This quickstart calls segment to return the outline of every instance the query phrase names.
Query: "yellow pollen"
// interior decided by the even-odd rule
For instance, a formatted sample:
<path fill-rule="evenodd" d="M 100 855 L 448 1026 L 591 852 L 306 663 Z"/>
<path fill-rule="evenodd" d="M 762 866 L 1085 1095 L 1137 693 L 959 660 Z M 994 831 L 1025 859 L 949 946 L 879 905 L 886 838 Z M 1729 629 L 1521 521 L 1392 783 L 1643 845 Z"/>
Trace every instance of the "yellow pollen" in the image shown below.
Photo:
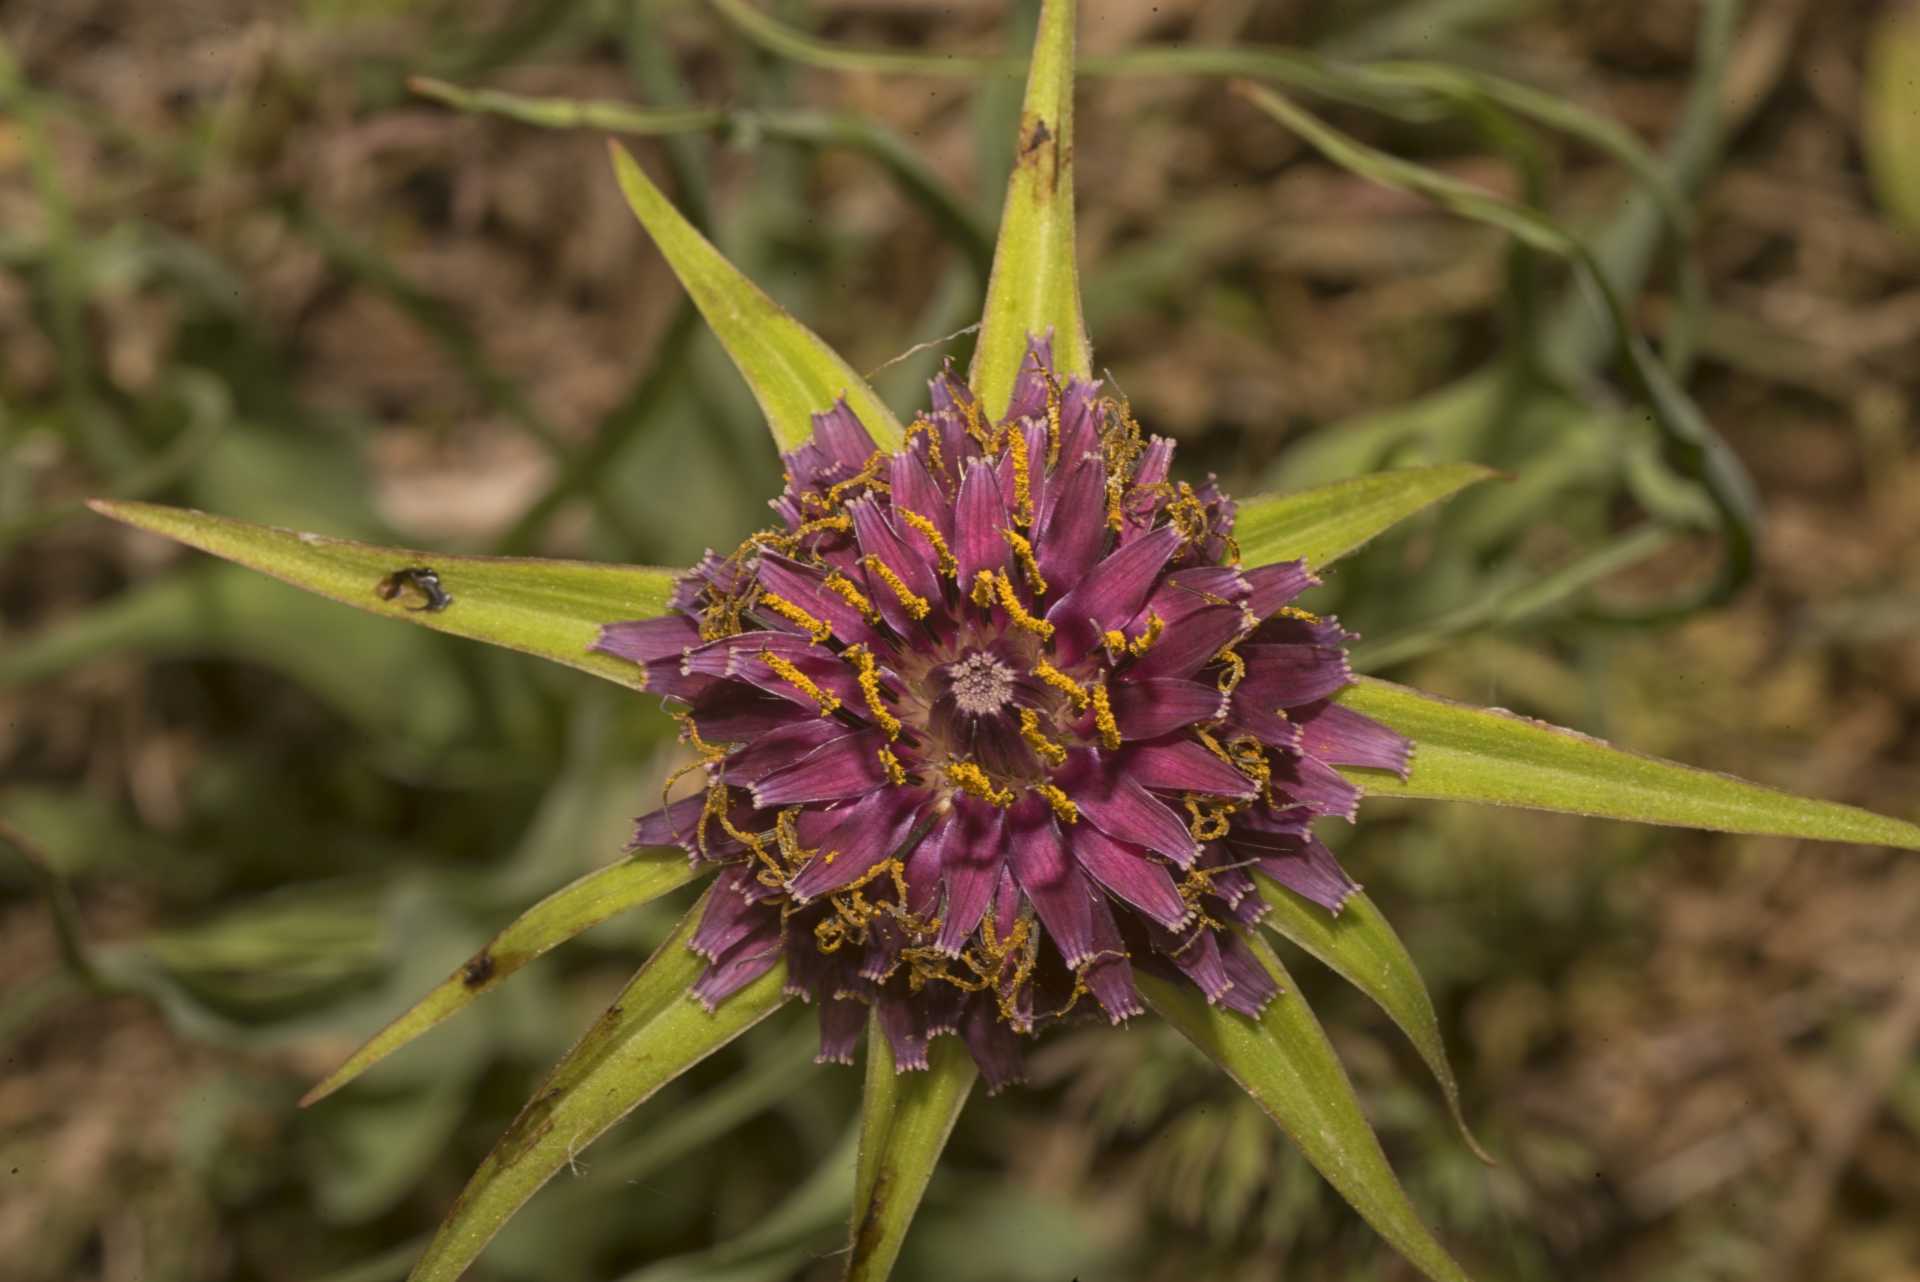
<path fill-rule="evenodd" d="M 1160 637 L 1164 629 L 1164 620 L 1156 613 L 1149 613 L 1147 624 L 1143 631 L 1128 643 L 1128 651 L 1135 656 L 1145 653 Z"/>
<path fill-rule="evenodd" d="M 1301 608 L 1289 605 L 1279 608 L 1275 613 L 1275 617 L 1283 617 L 1313 624 L 1321 623 L 1320 616 Z"/>
<path fill-rule="evenodd" d="M 1054 624 L 1030 614 L 1020 601 L 1009 578 L 1003 570 L 993 575 L 992 586 L 1000 605 L 1007 613 L 1015 625 L 1034 633 L 1044 640 L 1050 640 L 1055 630 Z M 979 589 L 977 577 L 975 593 L 977 599 Z"/>
<path fill-rule="evenodd" d="M 991 607 L 995 597 L 995 587 L 994 576 L 991 571 L 982 570 L 977 572 L 970 596 L 974 604 L 982 608 Z"/>
<path fill-rule="evenodd" d="M 1231 694 L 1246 675 L 1247 667 L 1245 660 L 1229 645 L 1216 654 L 1215 659 L 1227 663 L 1228 667 L 1219 675 L 1218 686 L 1222 693 Z"/>
<path fill-rule="evenodd" d="M 876 451 L 863 465 L 858 473 L 829 487 L 826 498 L 830 505 L 838 503 L 844 491 L 862 485 L 877 489 L 888 488 L 878 478 L 879 469 L 886 464 L 889 457 L 885 452 Z"/>
<path fill-rule="evenodd" d="M 841 707 L 841 700 L 831 693 L 823 690 L 790 661 L 768 650 L 762 650 L 758 656 L 776 675 L 815 701 L 819 705 L 821 717 L 829 715 Z"/>
<path fill-rule="evenodd" d="M 938 560 L 938 569 L 940 574 L 958 580 L 958 565 L 942 535 L 930 519 L 916 512 L 896 506 L 895 513 L 907 524 L 922 535 L 935 550 Z"/>
<path fill-rule="evenodd" d="M 970 795 L 999 807 L 1010 807 L 1015 797 L 1010 790 L 995 787 L 989 777 L 977 764 L 965 761 L 949 763 L 945 768 L 945 774 L 949 783 Z"/>
<path fill-rule="evenodd" d="M 916 620 L 925 618 L 930 612 L 930 604 L 926 599 L 915 594 L 886 563 L 877 556 L 870 554 L 862 559 L 862 564 L 872 573 L 878 576 L 894 593 L 910 617 Z"/>
<path fill-rule="evenodd" d="M 807 630 L 813 643 L 824 643 L 831 635 L 831 629 L 828 624 L 816 618 L 798 605 L 774 593 L 766 592 L 760 598 L 760 604 Z"/>
<path fill-rule="evenodd" d="M 1109 527 L 1117 533 L 1124 529 L 1124 516 L 1122 508 L 1122 499 L 1126 482 L 1124 472 L 1110 472 L 1107 482 L 1108 507 L 1107 520 Z"/>
<path fill-rule="evenodd" d="M 1030 708 L 1020 708 L 1019 715 L 1022 737 L 1033 750 L 1047 765 L 1056 767 L 1064 763 L 1067 753 L 1064 747 L 1046 737 L 1040 727 L 1038 713 Z"/>
<path fill-rule="evenodd" d="M 1095 715 L 1095 725 L 1104 746 L 1110 750 L 1119 749 L 1122 741 L 1118 725 L 1112 710 L 1107 689 L 1103 683 L 1092 687 L 1092 702 Z"/>
<path fill-rule="evenodd" d="M 1230 829 L 1230 816 L 1235 808 L 1231 803 L 1203 799 L 1192 794 L 1187 794 L 1183 802 L 1190 816 L 1189 826 L 1191 835 L 1198 841 L 1203 842 L 1214 840 L 1224 837 Z"/>
<path fill-rule="evenodd" d="M 991 434 L 985 420 L 977 397 L 969 397 L 962 406 L 968 432 L 984 449 L 989 445 Z"/>
<path fill-rule="evenodd" d="M 848 532 L 852 530 L 852 518 L 844 514 L 837 514 L 808 521 L 794 530 L 789 538 L 796 541 L 810 534 L 829 531 Z"/>
<path fill-rule="evenodd" d="M 861 614 L 870 623 L 879 623 L 879 616 L 871 601 L 862 593 L 854 583 L 837 570 L 827 576 L 822 586 L 838 595 Z"/>
<path fill-rule="evenodd" d="M 1069 824 L 1079 821 L 1079 812 L 1077 806 L 1059 786 L 1047 783 L 1030 786 L 1029 791 L 1045 799 L 1058 817 Z"/>
<path fill-rule="evenodd" d="M 1007 448 L 1013 462 L 1015 505 L 1013 520 L 1021 526 L 1031 526 L 1034 515 L 1034 506 L 1031 495 L 1031 466 L 1026 435 L 1018 424 L 1012 424 L 1006 434 Z"/>
<path fill-rule="evenodd" d="M 1049 685 L 1067 695 L 1076 711 L 1084 710 L 1092 699 L 1086 688 L 1046 660 L 1041 658 L 1032 670 L 1032 675 Z"/>
<path fill-rule="evenodd" d="M 929 457 L 936 480 L 945 469 L 941 452 L 938 430 L 930 420 L 923 417 L 915 420 L 906 433 L 903 447 L 910 446 L 915 437 L 924 435 L 927 442 Z"/>
<path fill-rule="evenodd" d="M 1009 543 L 1022 570 L 1028 585 L 1036 595 L 1045 594 L 1048 586 L 1038 567 L 1031 542 L 1026 537 L 1011 529 L 1003 529 L 1002 533 Z"/>
<path fill-rule="evenodd" d="M 842 656 L 855 664 L 861 689 L 870 714 L 891 741 L 897 739 L 902 727 L 901 721 L 889 710 L 884 701 L 876 662 L 872 654 L 865 645 L 857 644 L 847 648 Z"/>
<path fill-rule="evenodd" d="M 890 783 L 897 786 L 904 785 L 907 781 L 906 772 L 895 754 L 888 747 L 882 747 L 877 750 L 878 758 Z"/>

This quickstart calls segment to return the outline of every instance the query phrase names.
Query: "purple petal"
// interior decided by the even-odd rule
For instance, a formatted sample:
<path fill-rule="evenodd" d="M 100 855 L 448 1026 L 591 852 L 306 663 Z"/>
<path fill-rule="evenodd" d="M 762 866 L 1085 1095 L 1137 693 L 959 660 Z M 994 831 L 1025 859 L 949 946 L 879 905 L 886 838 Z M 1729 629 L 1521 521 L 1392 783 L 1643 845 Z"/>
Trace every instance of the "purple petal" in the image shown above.
<path fill-rule="evenodd" d="M 722 682 L 699 696 L 692 702 L 691 717 L 703 739 L 712 744 L 747 742 L 793 721 L 795 715 L 792 702 L 766 694 L 749 686 L 733 682 Z"/>
<path fill-rule="evenodd" d="M 1157 939 L 1159 951 L 1200 989 L 1210 1004 L 1219 1003 L 1234 986 L 1220 951 L 1217 932 L 1203 925 L 1196 925 L 1185 937 L 1176 939 Z"/>
<path fill-rule="evenodd" d="M 1183 867 L 1192 865 L 1200 851 L 1185 822 L 1113 761 L 1104 760 L 1098 751 L 1083 749 L 1072 752 L 1066 767 L 1056 776 L 1056 782 L 1067 791 L 1084 816 L 1109 836 L 1144 847 L 1169 858 Z"/>
<path fill-rule="evenodd" d="M 963 592 L 970 590 L 976 575 L 981 571 L 998 572 L 1008 566 L 1009 546 L 1002 533 L 1011 524 L 994 471 L 985 463 L 975 462 L 967 465 L 961 483 L 955 511 L 955 537 L 953 551 L 960 570 L 960 587 Z"/>
<path fill-rule="evenodd" d="M 1093 893 L 1085 878 L 1069 856 L 1051 809 L 1037 798 L 1029 797 L 1009 811 L 1007 823 L 1008 864 L 1033 906 L 1068 967 L 1077 969 L 1095 953 L 1092 910 Z"/>
<path fill-rule="evenodd" d="M 866 1024 L 868 1006 L 856 1000 L 835 997 L 823 1000 L 819 1005 L 818 1018 L 820 1033 L 820 1049 L 814 1062 L 852 1065 L 860 1035 Z M 803 947 L 813 948 L 809 940 Z"/>
<path fill-rule="evenodd" d="M 1291 716 L 1300 729 L 1302 750 L 1326 763 L 1389 770 L 1406 779 L 1413 746 L 1410 740 L 1369 717 L 1332 703 L 1319 703 L 1295 709 Z"/>
<path fill-rule="evenodd" d="M 763 553 L 757 563 L 756 576 L 762 587 L 793 603 L 829 626 L 836 637 L 847 642 L 873 642 L 882 636 L 857 609 L 838 594 L 825 588 L 826 572 L 772 553 Z"/>
<path fill-rule="evenodd" d="M 918 453 L 903 452 L 893 455 L 890 464 L 891 499 L 895 507 L 911 511 L 929 520 L 950 543 L 952 536 L 952 503 Z M 924 549 L 923 556 L 937 564 L 937 555 L 921 534 L 909 528 L 904 537 Z"/>
<path fill-rule="evenodd" d="M 1060 463 L 1062 467 L 1079 460 L 1096 448 L 1102 423 L 1098 407 L 1101 384 L 1097 381 L 1090 382 L 1075 376 L 1066 386 L 1062 405 Z"/>
<path fill-rule="evenodd" d="M 1259 861 L 1260 870 L 1280 884 L 1337 915 L 1348 898 L 1361 888 L 1347 876 L 1332 852 L 1316 838 L 1308 835 L 1301 839 L 1297 852 L 1268 855 Z"/>
<path fill-rule="evenodd" d="M 772 809 L 799 803 L 814 803 L 859 797 L 887 785 L 888 774 L 878 755 L 886 740 L 876 731 L 864 730 L 844 734 L 823 744 L 804 757 L 752 784 L 749 789 L 757 808 Z"/>
<path fill-rule="evenodd" d="M 1002 810 L 971 798 L 958 796 L 953 799 L 953 818 L 936 834 L 946 891 L 946 902 L 936 947 L 947 956 L 956 956 L 978 927 L 988 907 L 1002 872 L 1004 859 Z"/>
<path fill-rule="evenodd" d="M 748 785 L 791 766 L 825 744 L 857 732 L 842 722 L 831 718 L 812 717 L 792 720 L 757 738 L 726 757 L 724 776 L 732 785 Z"/>
<path fill-rule="evenodd" d="M 932 1034 L 927 1022 L 925 1009 L 921 1001 L 884 995 L 876 1003 L 879 1026 L 890 1047 L 896 1072 L 921 1071 L 928 1068 L 927 1048 Z"/>
<path fill-rule="evenodd" d="M 1261 706 L 1289 708 L 1328 697 L 1352 682 L 1352 676 L 1345 650 L 1322 646 L 1253 644 L 1241 645 L 1238 651 L 1247 664 L 1247 673 L 1240 685 Z"/>
<path fill-rule="evenodd" d="M 1043 514 L 1035 547 L 1042 574 L 1055 589 L 1078 582 L 1102 556 L 1108 531 L 1106 521 L 1106 468 L 1098 456 L 1076 460 L 1050 488 L 1050 509 Z"/>
<path fill-rule="evenodd" d="M 1122 768 L 1142 785 L 1153 790 L 1250 799 L 1257 794 L 1257 788 L 1247 776 L 1196 741 L 1181 735 L 1157 742 L 1132 745 L 1124 753 Z"/>
<path fill-rule="evenodd" d="M 1072 856 L 1091 878 L 1110 893 L 1170 930 L 1180 929 L 1192 915 L 1165 866 L 1149 857 L 1143 849 L 1117 842 L 1089 824 L 1079 824 L 1068 834 Z"/>
<path fill-rule="evenodd" d="M 1237 936 L 1228 936 L 1221 944 L 1221 952 L 1226 972 L 1234 986 L 1221 999 L 1221 1005 L 1251 1018 L 1258 1018 L 1280 991 L 1277 983 L 1246 942 Z"/>
<path fill-rule="evenodd" d="M 695 843 L 699 817 L 705 810 L 706 796 L 704 791 L 665 806 L 637 819 L 628 849 L 680 845 L 691 853 L 696 853 Z"/>
<path fill-rule="evenodd" d="M 1095 955 L 1081 972 L 1080 976 L 1115 1025 L 1142 1013 L 1144 1009 L 1133 983 L 1131 966 L 1124 942 L 1107 902 L 1096 898 L 1092 903 Z"/>
<path fill-rule="evenodd" d="M 1022 1049 L 1019 1037 L 1001 1020 L 990 998 L 980 997 L 969 1003 L 961 1024 L 961 1033 L 971 1055 L 986 1081 L 990 1094 L 1025 1079 Z"/>
<path fill-rule="evenodd" d="M 756 936 L 779 936 L 778 914 L 759 904 L 748 894 L 749 884 L 755 882 L 752 866 L 742 864 L 728 867 L 716 878 L 700 921 L 688 943 L 690 950 L 716 963 L 745 939 Z"/>
<path fill-rule="evenodd" d="M 912 592 L 931 601 L 940 601 L 941 592 L 934 561 L 922 555 L 918 548 L 907 543 L 890 517 L 873 498 L 862 498 L 848 505 L 848 511 L 853 520 L 857 539 L 864 553 L 876 557 L 900 578 Z M 873 586 L 883 599 L 898 599 L 885 585 L 877 583 Z"/>
<path fill-rule="evenodd" d="M 591 650 L 640 663 L 648 663 L 664 659 L 678 660 L 684 650 L 700 643 L 698 624 L 683 615 L 670 615 L 659 618 L 611 623 L 603 626 Z"/>
<path fill-rule="evenodd" d="M 1253 691 L 1246 690 L 1244 683 L 1234 692 L 1223 730 L 1229 736 L 1251 735 L 1269 747 L 1289 751 L 1299 748 L 1301 730 L 1276 708 L 1270 711 L 1258 702 Z"/>
<path fill-rule="evenodd" d="M 854 882 L 897 852 L 906 840 L 926 794 L 907 788 L 888 788 L 876 792 L 846 808 L 840 823 L 819 840 L 819 852 L 788 884 L 789 893 L 801 904 Z"/>
<path fill-rule="evenodd" d="M 1127 668 L 1129 676 L 1183 677 L 1192 675 L 1208 663 L 1225 647 L 1250 631 L 1255 624 L 1255 616 L 1241 603 L 1205 607 L 1165 628 L 1161 638 Z"/>
<path fill-rule="evenodd" d="M 1046 618 L 1057 626 L 1054 663 L 1064 666 L 1076 663 L 1097 645 L 1104 631 L 1120 627 L 1136 614 L 1157 583 L 1158 576 L 1181 543 L 1180 535 L 1171 526 L 1163 526 L 1122 547 L 1103 559 L 1048 610 Z"/>
<path fill-rule="evenodd" d="M 838 400 L 830 411 L 812 415 L 813 431 L 812 442 L 832 460 L 856 472 L 862 468 L 879 447 L 843 398 Z"/>
<path fill-rule="evenodd" d="M 1351 821 L 1355 819 L 1361 791 L 1332 768 L 1312 756 L 1287 755 L 1272 761 L 1272 786 L 1276 793 L 1284 793 L 1299 803 L 1321 814 L 1335 816 Z"/>
<path fill-rule="evenodd" d="M 690 987 L 691 995 L 711 1012 L 724 1000 L 767 973 L 781 958 L 782 949 L 778 933 L 774 930 L 744 939 L 705 971 Z"/>
<path fill-rule="evenodd" d="M 1129 740 L 1153 738 L 1175 730 L 1217 719 L 1227 711 L 1228 697 L 1215 685 L 1171 677 L 1151 677 L 1146 679 L 1120 682 L 1108 688 L 1111 705 L 1122 738 Z"/>
<path fill-rule="evenodd" d="M 1247 603 L 1254 615 L 1264 620 L 1289 603 L 1302 592 L 1321 581 L 1307 569 L 1305 560 L 1269 564 L 1252 569 L 1243 569 L 1242 573 L 1252 586 L 1253 592 Z"/>
<path fill-rule="evenodd" d="M 1026 355 L 1019 369 L 1006 413 L 1002 421 L 1037 415 L 1044 417 L 1047 404 L 1047 375 L 1053 370 L 1051 332 L 1046 336 L 1029 335 Z"/>

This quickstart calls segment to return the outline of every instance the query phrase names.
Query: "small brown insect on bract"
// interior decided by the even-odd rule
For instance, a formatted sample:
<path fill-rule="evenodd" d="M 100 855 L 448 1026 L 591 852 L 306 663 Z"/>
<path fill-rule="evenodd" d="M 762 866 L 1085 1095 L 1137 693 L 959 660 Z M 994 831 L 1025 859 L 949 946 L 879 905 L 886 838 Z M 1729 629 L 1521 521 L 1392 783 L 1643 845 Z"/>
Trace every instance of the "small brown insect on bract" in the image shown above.
<path fill-rule="evenodd" d="M 436 571 L 427 567 L 406 567 L 395 571 L 379 581 L 374 590 L 379 599 L 393 601 L 405 592 L 409 601 L 418 604 L 408 604 L 406 608 L 413 611 L 440 612 L 453 603 L 454 598 L 444 590 Z"/>

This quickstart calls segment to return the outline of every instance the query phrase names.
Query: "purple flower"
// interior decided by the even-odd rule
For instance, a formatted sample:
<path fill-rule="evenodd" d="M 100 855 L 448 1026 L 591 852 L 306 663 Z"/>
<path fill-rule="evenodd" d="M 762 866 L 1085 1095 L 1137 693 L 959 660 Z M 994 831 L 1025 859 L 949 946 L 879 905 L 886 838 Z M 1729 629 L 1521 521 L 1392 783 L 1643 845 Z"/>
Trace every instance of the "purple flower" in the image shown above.
<path fill-rule="evenodd" d="M 1248 873 L 1255 868 L 1334 912 L 1356 888 L 1311 829 L 1321 816 L 1353 817 L 1359 792 L 1334 765 L 1406 770 L 1410 744 L 1393 730 L 1329 702 L 1351 680 L 1342 627 L 1289 604 L 1316 581 L 1301 562 L 1242 567 L 1233 538 L 1234 504 L 1215 488 L 1170 481 L 1171 442 L 1144 435 L 1123 404 L 1089 382 L 1055 378 L 1049 342 L 1034 339 L 1006 416 L 989 423 L 970 390 L 946 372 L 900 453 L 882 453 L 844 401 L 816 418 L 813 439 L 786 455 L 788 487 L 773 505 L 783 522 L 683 576 L 671 616 L 606 626 L 595 649 L 645 665 L 648 686 L 673 704 L 706 787 L 639 820 L 635 845 L 676 844 L 723 867 L 691 945 L 711 963 L 693 991 L 710 1009 L 786 957 L 790 990 L 818 1007 L 822 1059 L 848 1063 L 871 1006 L 901 1069 L 925 1067 L 929 1039 L 958 1032 L 993 1088 L 1020 1078 L 1019 1035 L 1096 1007 L 1115 1023 L 1140 1012 L 1133 967 L 1185 978 L 1213 1002 L 1253 1016 L 1276 994 L 1272 980 L 1234 931 L 1265 911 Z"/>

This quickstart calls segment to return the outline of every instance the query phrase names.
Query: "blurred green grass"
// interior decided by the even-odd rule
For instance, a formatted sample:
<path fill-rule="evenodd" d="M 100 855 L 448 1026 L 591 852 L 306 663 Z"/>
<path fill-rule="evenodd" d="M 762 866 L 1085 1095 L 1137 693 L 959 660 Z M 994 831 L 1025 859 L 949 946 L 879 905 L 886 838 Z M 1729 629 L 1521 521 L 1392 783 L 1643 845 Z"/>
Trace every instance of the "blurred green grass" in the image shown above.
<path fill-rule="evenodd" d="M 360 616 L 106 527 L 77 506 L 87 496 L 148 497 L 308 530 L 462 549 L 682 563 L 758 524 L 779 477 L 752 401 L 617 202 L 596 134 L 460 113 L 407 93 L 416 74 L 493 92 L 725 112 L 642 153 L 727 254 L 907 406 L 979 306 L 978 229 L 997 216 L 1018 80 L 810 69 L 760 48 L 722 8 L 698 3 L 396 0 L 162 5 L 0 5 L 0 815 L 74 898 L 91 968 L 63 966 L 36 876 L 0 855 L 1 1255 L 22 1279 L 393 1279 L 530 1088 L 671 921 L 670 905 L 604 925 L 310 1113 L 292 1106 L 309 1084 L 534 898 L 614 856 L 675 760 L 663 717 L 583 677 Z M 1144 421 L 1243 494 L 1409 463 L 1474 459 L 1512 474 L 1353 560 L 1322 596 L 1367 637 L 1364 665 L 1808 792 L 1910 811 L 1920 653 L 1915 250 L 1874 208 L 1860 158 L 1862 68 L 1875 6 L 1682 6 L 1296 2 L 1265 7 L 1104 4 L 1088 16 L 1079 169 L 1086 302 L 1098 360 Z M 1428 974 L 1460 1064 L 1470 1115 L 1504 1161 L 1488 1173 L 1459 1144 L 1413 1058 L 1359 999 L 1299 965 L 1416 1200 L 1492 1276 L 1628 1278 L 1875 1277 L 1920 1246 L 1894 1211 L 1920 1194 L 1920 1075 L 1869 1046 L 1899 1024 L 1920 898 L 1913 871 L 1872 855 L 1381 803 L 1345 850 Z M 1040 1084 L 968 1113 L 900 1272 L 931 1279 L 1403 1277 L 1350 1213 L 1166 1031 L 1062 1034 L 1040 1051 Z M 593 1149 L 502 1236 L 486 1277 L 777 1278 L 836 1275 L 856 1078 L 808 1071 L 805 1021 L 783 1018 L 718 1057 Z M 1216 73 L 1264 74 L 1373 146 L 1535 209 L 1593 245 L 1614 287 L 1757 479 L 1772 518 L 1758 545 L 1759 582 L 1723 611 L 1701 610 L 1721 555 L 1699 469 L 1619 378 L 1604 316 L 1550 260 L 1332 167 L 1222 88 Z M 1016 53 L 1033 6 L 818 3 L 758 9 L 846 49 L 925 55 Z M 1683 253 L 1650 166 L 1705 231 Z M 1864 1080 L 1887 1107 L 1855 1124 L 1830 1096 Z"/>

